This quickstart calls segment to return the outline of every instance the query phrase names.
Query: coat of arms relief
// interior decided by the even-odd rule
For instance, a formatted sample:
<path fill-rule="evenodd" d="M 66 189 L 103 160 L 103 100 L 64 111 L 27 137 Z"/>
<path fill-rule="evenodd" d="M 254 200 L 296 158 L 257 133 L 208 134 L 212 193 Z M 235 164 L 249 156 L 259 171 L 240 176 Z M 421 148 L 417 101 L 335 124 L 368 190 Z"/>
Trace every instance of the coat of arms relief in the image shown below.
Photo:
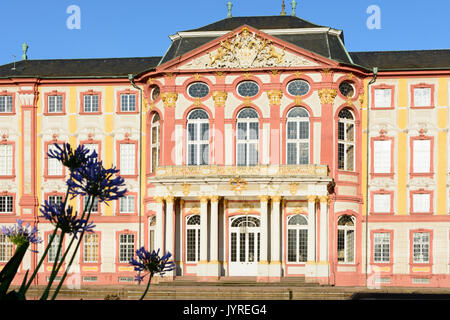
<path fill-rule="evenodd" d="M 255 34 L 245 27 L 241 32 L 232 37 L 220 42 L 220 46 L 215 50 L 209 53 L 191 61 L 182 67 L 182 69 L 204 69 L 227 68 L 255 68 L 272 67 L 317 66 L 317 64 L 304 58 L 293 54 L 275 46 L 271 41 Z"/>

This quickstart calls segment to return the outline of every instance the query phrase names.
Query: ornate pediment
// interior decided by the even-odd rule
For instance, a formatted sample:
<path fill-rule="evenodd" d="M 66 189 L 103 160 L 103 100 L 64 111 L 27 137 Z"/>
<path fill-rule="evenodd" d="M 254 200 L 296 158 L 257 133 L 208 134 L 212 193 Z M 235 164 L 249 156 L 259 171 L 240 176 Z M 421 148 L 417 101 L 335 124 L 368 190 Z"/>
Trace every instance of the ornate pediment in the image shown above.
<path fill-rule="evenodd" d="M 179 69 L 200 69 L 243 68 L 287 67 L 318 66 L 317 63 L 306 58 L 287 51 L 274 43 L 270 40 L 251 31 L 245 26 L 241 31 L 230 37 L 224 40 L 220 41 L 220 45 L 216 49 L 190 61 Z"/>

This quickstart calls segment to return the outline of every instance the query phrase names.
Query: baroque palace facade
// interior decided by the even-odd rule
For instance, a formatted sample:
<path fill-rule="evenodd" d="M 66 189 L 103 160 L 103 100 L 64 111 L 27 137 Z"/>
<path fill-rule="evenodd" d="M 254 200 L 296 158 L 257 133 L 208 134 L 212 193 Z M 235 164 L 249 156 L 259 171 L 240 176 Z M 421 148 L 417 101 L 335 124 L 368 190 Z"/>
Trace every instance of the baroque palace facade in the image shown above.
<path fill-rule="evenodd" d="M 39 206 L 44 200 L 61 201 L 64 195 L 66 171 L 46 155 L 54 143 L 82 144 L 98 152 L 106 167 L 117 166 L 126 181 L 128 195 L 116 203 L 95 205 L 92 221 L 96 224 L 95 233 L 84 238 L 71 280 L 84 284 L 131 284 L 136 274 L 128 263 L 137 248 L 141 246 L 173 252 L 177 268 L 163 279 L 190 278 L 213 281 L 224 277 L 247 276 L 259 281 L 279 281 L 283 277 L 304 277 L 307 281 L 335 285 L 364 285 L 450 287 L 450 231 L 449 126 L 450 50 L 379 52 L 347 52 L 342 31 L 314 24 L 296 17 L 285 16 L 231 17 L 194 30 L 181 31 L 171 36 L 172 44 L 163 57 L 102 59 L 46 60 L 25 60 L 0 66 L 0 224 L 14 224 L 17 218 L 37 226 L 44 241 L 36 249 L 42 253 L 52 227 L 40 216 Z M 0 268 L 7 262 L 14 247 L 0 235 Z M 37 282 L 45 285 L 56 253 L 51 249 Z M 29 253 L 21 268 L 21 275 L 36 266 L 40 254 Z M 83 200 L 72 200 L 78 211 L 83 208 Z"/>

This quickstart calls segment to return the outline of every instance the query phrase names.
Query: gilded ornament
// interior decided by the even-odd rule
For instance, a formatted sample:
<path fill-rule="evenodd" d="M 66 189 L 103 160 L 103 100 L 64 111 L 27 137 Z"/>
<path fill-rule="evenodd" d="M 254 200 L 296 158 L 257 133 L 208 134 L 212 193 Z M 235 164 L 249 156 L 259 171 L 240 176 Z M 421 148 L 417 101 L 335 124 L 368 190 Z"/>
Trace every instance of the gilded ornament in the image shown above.
<path fill-rule="evenodd" d="M 300 79 L 302 74 L 300 71 L 296 71 L 298 72 L 295 72 L 295 75 L 297 79 Z"/>
<path fill-rule="evenodd" d="M 281 196 L 277 195 L 273 196 L 271 196 L 272 203 L 273 202 L 280 202 L 282 198 Z"/>
<path fill-rule="evenodd" d="M 269 198 L 269 196 L 265 195 L 262 195 L 258 196 L 258 197 L 261 203 L 262 202 L 268 202 Z"/>
<path fill-rule="evenodd" d="M 246 188 L 247 183 L 246 181 L 240 178 L 234 178 L 230 180 L 231 190 L 234 191 L 236 195 L 239 194 L 241 194 L 243 190 L 247 190 L 247 186 Z"/>
<path fill-rule="evenodd" d="M 198 197 L 201 203 L 207 203 L 209 199 L 209 197 L 207 196 L 203 196 L 205 195 L 201 196 Z"/>
<path fill-rule="evenodd" d="M 224 107 L 227 99 L 227 92 L 221 91 L 215 91 L 211 93 L 214 101 L 215 107 Z"/>
<path fill-rule="evenodd" d="M 307 201 L 311 203 L 312 202 L 316 202 L 316 200 L 317 196 L 313 195 L 309 195 L 305 198 L 307 198 Z"/>
<path fill-rule="evenodd" d="M 271 90 L 267 92 L 267 95 L 270 101 L 270 104 L 273 105 L 280 105 L 283 94 L 281 90 Z"/>
<path fill-rule="evenodd" d="M 188 196 L 190 192 L 190 184 L 184 183 L 182 185 L 182 192 L 184 196 Z"/>
<path fill-rule="evenodd" d="M 172 196 L 167 196 L 163 198 L 166 200 L 166 203 L 173 203 L 174 201 L 174 197 Z"/>
<path fill-rule="evenodd" d="M 302 103 L 302 99 L 301 96 L 296 96 L 295 99 L 295 103 L 296 105 L 300 105 Z"/>
<path fill-rule="evenodd" d="M 159 203 L 163 203 L 164 199 L 164 197 L 158 196 L 153 198 L 155 199 L 155 202 Z"/>
<path fill-rule="evenodd" d="M 328 202 L 329 198 L 328 196 L 319 196 L 318 198 L 321 203 Z"/>
<path fill-rule="evenodd" d="M 298 187 L 298 183 L 291 183 L 289 186 L 289 190 L 291 195 L 295 195 L 297 192 Z"/>
<path fill-rule="evenodd" d="M 219 196 L 215 195 L 214 195 L 210 197 L 211 202 L 218 202 L 219 200 Z"/>
<path fill-rule="evenodd" d="M 194 75 L 194 79 L 198 81 L 200 79 L 200 75 L 201 74 L 197 73 Z"/>
<path fill-rule="evenodd" d="M 333 104 L 336 96 L 337 94 L 337 89 L 323 88 L 318 90 L 318 93 L 322 104 Z"/>
<path fill-rule="evenodd" d="M 162 94 L 161 93 L 161 98 L 165 107 L 175 107 L 177 99 L 178 99 L 178 95 L 177 93 L 167 92 Z"/>

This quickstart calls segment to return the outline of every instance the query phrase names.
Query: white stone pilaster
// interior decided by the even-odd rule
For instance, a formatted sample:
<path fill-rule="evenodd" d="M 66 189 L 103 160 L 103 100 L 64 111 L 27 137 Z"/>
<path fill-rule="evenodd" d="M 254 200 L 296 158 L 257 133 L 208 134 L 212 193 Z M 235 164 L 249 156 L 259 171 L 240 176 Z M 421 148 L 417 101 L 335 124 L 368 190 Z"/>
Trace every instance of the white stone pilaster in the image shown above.
<path fill-rule="evenodd" d="M 280 242 L 281 237 L 280 232 L 280 212 L 281 196 L 272 196 L 271 225 L 271 249 L 269 271 L 269 277 L 274 277 L 276 278 L 281 277 L 281 265 Z"/>
<path fill-rule="evenodd" d="M 160 197 L 156 197 L 155 200 L 157 205 L 156 212 L 156 220 L 155 241 L 155 251 L 160 250 L 160 254 L 164 252 L 164 217 L 163 210 L 164 202 L 164 198 Z"/>
<path fill-rule="evenodd" d="M 211 213 L 210 217 L 211 221 L 210 226 L 210 260 L 208 264 L 209 266 L 209 276 L 220 277 L 220 271 L 218 257 L 218 222 L 219 224 L 218 218 L 218 214 L 219 196 L 213 196 L 210 198 L 211 202 Z"/>
<path fill-rule="evenodd" d="M 268 276 L 268 238 L 269 234 L 268 221 L 268 204 L 269 196 L 259 196 L 260 202 L 260 259 L 258 267 L 258 277 L 262 277 L 264 281 Z"/>
<path fill-rule="evenodd" d="M 200 259 L 197 264 L 198 268 L 197 276 L 208 276 L 208 254 L 207 250 L 208 246 L 208 212 L 207 208 L 208 204 L 208 197 L 204 196 L 200 197 Z"/>

